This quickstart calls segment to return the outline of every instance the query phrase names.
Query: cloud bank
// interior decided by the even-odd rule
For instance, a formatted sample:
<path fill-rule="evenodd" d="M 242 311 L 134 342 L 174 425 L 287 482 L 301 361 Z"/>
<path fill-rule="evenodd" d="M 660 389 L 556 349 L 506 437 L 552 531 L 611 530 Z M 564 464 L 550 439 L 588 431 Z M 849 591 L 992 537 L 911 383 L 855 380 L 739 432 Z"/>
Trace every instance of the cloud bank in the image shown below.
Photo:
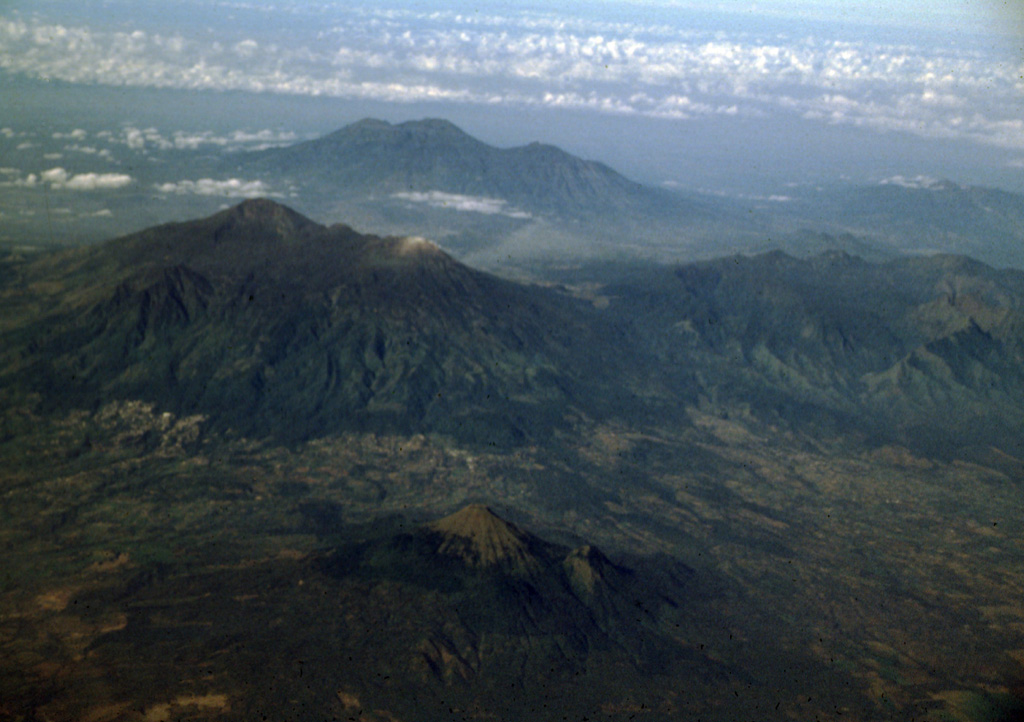
<path fill-rule="evenodd" d="M 104 85 L 265 92 L 397 102 L 427 101 L 554 108 L 682 120 L 713 116 L 775 117 L 987 144 L 1010 149 L 1024 149 L 1024 62 L 980 45 L 950 43 L 943 46 L 762 33 L 705 31 L 673 24 L 604 21 L 554 13 L 523 12 L 500 14 L 354 8 L 331 4 L 312 7 L 232 4 L 230 10 L 246 22 L 204 33 L 189 27 L 121 29 L 59 23 L 42 17 L 0 16 L 0 68 L 34 77 Z M 123 139 L 132 149 L 153 146 L 187 149 L 206 144 L 241 142 L 193 134 L 168 137 L 135 128 Z M 267 131 L 267 138 L 244 141 L 271 144 L 288 141 Z"/>

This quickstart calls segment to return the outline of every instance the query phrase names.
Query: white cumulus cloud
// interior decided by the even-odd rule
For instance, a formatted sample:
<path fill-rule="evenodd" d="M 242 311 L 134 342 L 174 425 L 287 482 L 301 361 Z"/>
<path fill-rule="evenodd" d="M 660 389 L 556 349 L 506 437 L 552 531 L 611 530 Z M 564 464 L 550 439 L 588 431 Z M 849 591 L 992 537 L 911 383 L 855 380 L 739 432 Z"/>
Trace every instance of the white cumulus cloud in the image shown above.
<path fill-rule="evenodd" d="M 159 192 L 169 194 L 211 196 L 220 196 L 234 198 L 247 198 L 280 195 L 271 192 L 269 188 L 261 181 L 257 180 L 247 181 L 236 178 L 221 180 L 205 178 L 197 180 L 184 180 L 159 184 L 156 187 Z"/>
<path fill-rule="evenodd" d="M 530 218 L 532 214 L 509 207 L 507 201 L 494 198 L 453 194 L 435 190 L 424 192 L 402 192 L 393 194 L 393 197 L 415 203 L 423 203 L 436 208 L 443 208 L 463 212 L 472 212 L 490 215 L 499 214 L 514 218 Z"/>
<path fill-rule="evenodd" d="M 882 185 L 893 185 L 901 187 L 913 189 L 936 190 L 940 190 L 947 187 L 948 182 L 931 176 L 923 175 L 919 175 L 911 177 L 905 177 L 901 175 L 896 175 L 891 177 L 883 179 L 879 182 Z"/>
<path fill-rule="evenodd" d="M 60 166 L 41 172 L 39 178 L 40 182 L 48 183 L 54 190 L 72 190 L 81 191 L 110 190 L 125 187 L 133 182 L 132 176 L 126 174 L 112 173 L 91 173 L 72 174 Z"/>
<path fill-rule="evenodd" d="M 230 150 L 259 150 L 293 143 L 300 139 L 295 132 L 264 129 L 255 131 L 241 130 L 218 134 L 212 131 L 186 131 L 178 130 L 167 134 L 154 127 L 143 129 L 130 126 L 121 129 L 119 136 L 108 132 L 96 136 L 128 146 L 132 150 L 146 151 L 153 150 L 195 150 L 205 147 L 218 147 Z M 81 152 L 90 152 L 82 147 L 72 146 L 71 149 Z"/>
<path fill-rule="evenodd" d="M 83 129 L 75 129 L 67 133 L 55 132 L 51 135 L 53 139 L 66 139 L 80 141 L 85 139 L 88 137 L 88 133 Z"/>

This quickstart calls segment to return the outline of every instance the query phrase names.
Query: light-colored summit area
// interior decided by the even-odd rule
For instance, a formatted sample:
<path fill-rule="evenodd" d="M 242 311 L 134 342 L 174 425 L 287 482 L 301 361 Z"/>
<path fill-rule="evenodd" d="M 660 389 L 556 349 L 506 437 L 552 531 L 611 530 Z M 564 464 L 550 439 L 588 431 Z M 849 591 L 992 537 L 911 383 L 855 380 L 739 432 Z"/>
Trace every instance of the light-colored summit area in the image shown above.
<path fill-rule="evenodd" d="M 513 524 L 501 518 L 485 505 L 473 504 L 428 525 L 429 530 L 441 535 L 443 540 L 437 552 L 460 558 L 472 566 L 504 565 L 519 568 L 534 568 L 539 562 L 530 549 L 538 543 L 532 537 Z"/>

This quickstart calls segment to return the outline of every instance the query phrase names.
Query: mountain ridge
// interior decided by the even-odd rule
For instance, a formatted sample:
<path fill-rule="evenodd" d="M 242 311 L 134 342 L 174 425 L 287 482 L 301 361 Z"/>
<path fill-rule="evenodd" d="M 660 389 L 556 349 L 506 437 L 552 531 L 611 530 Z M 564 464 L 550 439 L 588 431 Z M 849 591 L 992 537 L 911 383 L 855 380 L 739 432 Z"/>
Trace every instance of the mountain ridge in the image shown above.
<path fill-rule="evenodd" d="M 806 198 L 806 217 L 820 227 L 839 233 L 852 233 L 861 239 L 906 255 L 945 253 L 970 256 L 997 267 L 1024 268 L 1024 195 L 990 187 L 962 184 L 946 179 L 891 179 L 887 182 L 821 192 Z"/>
<path fill-rule="evenodd" d="M 1024 378 L 1018 362 L 1024 357 L 1024 272 L 995 269 L 963 256 L 906 257 L 877 265 L 839 251 L 801 260 L 777 251 L 753 257 L 738 256 L 651 272 L 631 282 L 606 287 L 603 292 L 614 299 L 610 309 L 625 321 L 635 317 L 637 336 L 648 338 L 648 349 L 687 384 L 694 384 L 702 403 L 713 408 L 729 397 L 723 407 L 801 430 L 813 425 L 839 437 L 860 433 L 876 440 L 886 438 L 942 456 L 987 439 L 1008 449 L 1020 449 L 1017 430 L 1024 421 Z M 959 410 L 956 416 L 945 413 L 951 405 Z"/>
<path fill-rule="evenodd" d="M 141 399 L 179 415 L 204 414 L 215 431 L 304 440 L 344 430 L 440 433 L 502 446 L 526 444 L 583 420 L 666 418 L 685 425 L 689 409 L 706 407 L 816 434 L 854 435 L 944 453 L 985 438 L 1013 450 L 1024 397 L 1024 276 L 956 256 L 915 257 L 875 264 L 837 250 L 802 261 L 779 251 L 672 267 L 615 268 L 595 285 L 555 288 L 519 284 L 468 268 L 425 239 L 365 236 L 344 225 L 323 226 L 271 201 L 255 200 L 190 223 L 164 225 L 99 246 L 22 263 L 4 292 L 10 309 L 0 359 L 0 386 L 36 392 L 50 408 L 95 408 L 105 399 Z M 949 418 L 940 409 L 953 402 L 966 413 Z"/>
<path fill-rule="evenodd" d="M 220 430 L 301 438 L 342 428 L 425 427 L 503 444 L 524 439 L 533 421 L 558 425 L 588 398 L 592 380 L 581 369 L 599 370 L 602 361 L 586 349 L 596 333 L 612 332 L 582 303 L 550 289 L 521 286 L 464 266 L 424 239 L 366 237 L 343 225 L 324 227 L 272 201 L 250 201 L 192 223 L 168 224 L 92 248 L 42 260 L 25 271 L 77 290 L 51 311 L 10 335 L 0 374 L 7 385 L 64 390 L 49 403 L 96 405 L 99 398 L 143 398 L 179 413 L 206 413 Z"/>

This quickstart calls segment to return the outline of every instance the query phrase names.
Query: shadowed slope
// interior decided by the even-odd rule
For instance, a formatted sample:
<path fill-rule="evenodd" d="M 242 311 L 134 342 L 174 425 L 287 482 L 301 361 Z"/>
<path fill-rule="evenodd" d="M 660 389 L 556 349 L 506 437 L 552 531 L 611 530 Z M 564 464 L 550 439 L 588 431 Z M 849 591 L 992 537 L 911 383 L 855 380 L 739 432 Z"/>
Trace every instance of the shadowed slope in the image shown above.
<path fill-rule="evenodd" d="M 615 299 L 611 311 L 631 320 L 667 373 L 697 387 L 705 405 L 720 412 L 735 412 L 814 433 L 904 443 L 944 456 L 961 446 L 997 444 L 1020 450 L 1019 430 L 1024 419 L 1024 273 L 995 269 L 959 256 L 902 259 L 878 265 L 838 252 L 800 261 L 777 251 L 755 257 L 736 257 L 653 272 L 635 281 L 603 290 Z"/>
<path fill-rule="evenodd" d="M 613 564 L 601 551 L 589 544 L 574 550 L 548 542 L 499 517 L 485 505 L 470 505 L 448 516 L 412 530 L 333 548 L 318 560 L 319 567 L 331 577 L 389 581 L 397 584 L 431 590 L 457 611 L 461 622 L 479 634 L 494 634 L 504 639 L 494 652 L 504 666 L 519 656 L 518 668 L 532 653 L 569 655 L 564 662 L 572 667 L 583 666 L 591 651 L 616 649 L 642 666 L 650 662 L 641 650 L 647 648 L 670 654 L 671 645 L 660 630 L 662 616 L 679 609 L 691 571 L 678 564 L 675 575 L 654 574 Z"/>
<path fill-rule="evenodd" d="M 365 237 L 344 226 L 323 227 L 276 203 L 258 199 L 195 222 L 161 226 L 93 248 L 46 258 L 25 270 L 24 288 L 44 279 L 51 296 L 12 292 L 17 303 L 48 306 L 46 313 L 28 313 L 6 333 L 0 363 L 0 385 L 43 393 L 46 404 L 89 408 L 116 398 L 140 398 L 176 413 L 204 413 L 213 429 L 298 440 L 346 429 L 441 432 L 484 443 L 513 444 L 564 423 L 578 401 L 593 409 L 593 380 L 612 377 L 597 335 L 612 333 L 586 305 L 549 290 L 514 284 L 465 267 L 423 239 Z"/>

